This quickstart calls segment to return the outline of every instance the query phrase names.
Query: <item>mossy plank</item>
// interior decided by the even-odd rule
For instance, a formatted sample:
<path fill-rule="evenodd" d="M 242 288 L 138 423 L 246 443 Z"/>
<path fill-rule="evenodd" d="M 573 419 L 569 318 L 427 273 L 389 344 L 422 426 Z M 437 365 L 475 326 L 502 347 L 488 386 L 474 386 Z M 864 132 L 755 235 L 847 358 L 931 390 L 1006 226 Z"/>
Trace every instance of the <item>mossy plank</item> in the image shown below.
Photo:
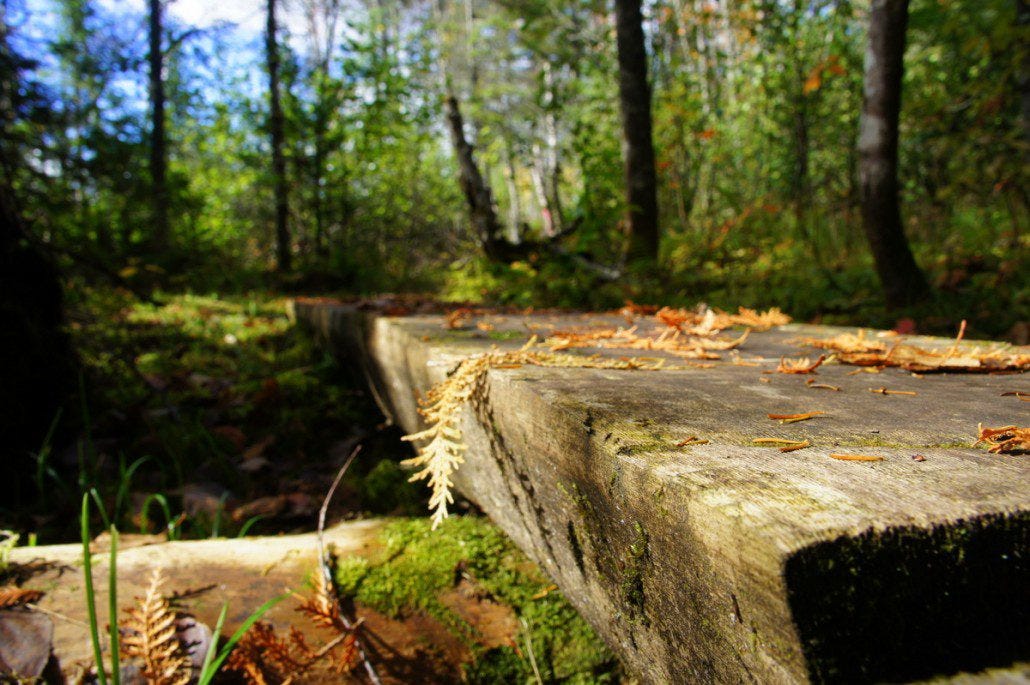
<path fill-rule="evenodd" d="M 1026 456 L 993 455 L 973 447 L 977 425 L 1026 424 L 1030 408 L 1002 392 L 1029 389 L 1023 375 L 927 375 L 919 377 L 900 370 L 852 374 L 853 367 L 826 364 L 818 369 L 818 382 L 841 387 L 839 392 L 807 387 L 804 376 L 769 373 L 781 357 L 812 354 L 791 344 L 797 329 L 787 328 L 752 334 L 741 354 L 758 366 L 735 365 L 728 354 L 712 367 L 650 372 L 530 367 L 491 370 L 483 400 L 465 410 L 461 425 L 469 451 L 455 483 L 540 564 L 632 669 L 648 682 L 862 682 L 915 680 L 1030 660 L 1030 639 L 1024 629 L 1030 613 L 1030 467 Z M 416 399 L 471 353 L 518 346 L 522 341 L 444 337 L 441 317 L 386 318 L 350 307 L 296 303 L 294 313 L 366 370 L 385 410 L 408 432 L 421 428 Z M 590 317 L 492 317 L 495 331 L 588 325 Z M 759 436 L 812 441 L 812 447 L 789 454 L 751 444 Z M 768 413 L 826 412 L 813 420 L 783 425 L 767 418 Z M 837 461 L 828 456 L 836 452 L 875 454 L 885 459 L 874 463 Z M 880 386 L 917 394 L 890 396 L 868 392 Z M 709 440 L 709 444 L 676 446 L 690 435 Z"/>

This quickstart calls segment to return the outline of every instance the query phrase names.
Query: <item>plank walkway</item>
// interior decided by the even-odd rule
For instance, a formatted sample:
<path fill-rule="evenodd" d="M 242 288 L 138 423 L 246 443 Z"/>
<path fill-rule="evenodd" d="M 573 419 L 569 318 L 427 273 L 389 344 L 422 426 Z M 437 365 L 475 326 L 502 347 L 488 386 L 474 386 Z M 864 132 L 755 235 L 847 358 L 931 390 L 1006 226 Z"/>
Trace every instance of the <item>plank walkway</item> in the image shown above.
<path fill-rule="evenodd" d="M 1030 404 L 1005 392 L 1030 391 L 1025 374 L 927 374 L 920 377 L 899 369 L 853 374 L 854 367 L 825 363 L 814 376 L 771 373 L 782 356 L 813 355 L 791 341 L 801 336 L 829 336 L 839 331 L 788 325 L 753 335 L 738 349 L 705 368 L 653 371 L 523 366 L 489 371 L 483 396 L 464 411 L 461 426 L 468 451 L 455 483 L 547 571 L 571 601 L 645 681 L 659 683 L 898 682 L 1008 666 L 1000 682 L 1023 682 L 1030 650 L 1030 456 L 992 454 L 974 446 L 978 426 L 1030 425 Z M 496 349 L 517 349 L 533 331 L 618 325 L 611 316 L 487 315 L 463 330 L 447 330 L 442 316 L 391 317 L 349 306 L 300 300 L 291 305 L 292 315 L 367 376 L 387 414 L 409 433 L 424 427 L 415 401 L 466 357 Z M 790 453 L 752 443 L 755 438 L 809 440 L 813 446 Z M 766 416 L 824 411 L 812 420 L 783 425 Z M 883 461 L 843 461 L 830 454 L 881 456 Z M 878 387 L 911 394 L 873 394 Z M 810 378 L 840 391 L 811 387 Z M 617 351 L 608 356 L 659 353 Z M 694 436 L 706 444 L 679 444 Z"/>

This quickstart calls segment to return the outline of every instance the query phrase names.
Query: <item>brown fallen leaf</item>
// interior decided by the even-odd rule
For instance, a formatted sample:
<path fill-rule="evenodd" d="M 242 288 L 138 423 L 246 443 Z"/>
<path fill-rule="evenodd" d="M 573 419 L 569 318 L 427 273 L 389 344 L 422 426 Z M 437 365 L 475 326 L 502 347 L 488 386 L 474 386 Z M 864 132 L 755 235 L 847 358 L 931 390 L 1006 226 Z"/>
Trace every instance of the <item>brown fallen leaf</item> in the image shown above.
<path fill-rule="evenodd" d="M 51 617 L 43 613 L 26 609 L 13 607 L 0 611 L 0 682 L 36 682 L 41 675 L 51 657 L 54 627 Z"/>
<path fill-rule="evenodd" d="M 473 310 L 467 307 L 461 307 L 448 312 L 445 316 L 444 324 L 447 329 L 452 330 L 462 328 L 471 321 L 474 315 Z"/>
<path fill-rule="evenodd" d="M 924 462 L 926 461 L 926 457 L 922 455 L 918 454 L 914 455 L 912 455 L 912 457 L 913 461 L 920 462 Z"/>
<path fill-rule="evenodd" d="M 880 456 L 868 455 L 842 454 L 832 453 L 829 456 L 834 459 L 848 461 L 857 461 L 870 462 L 883 461 L 884 457 Z"/>
<path fill-rule="evenodd" d="M 817 416 L 826 414 L 822 411 L 812 411 L 812 412 L 793 414 L 767 414 L 768 418 L 772 420 L 777 420 L 783 423 L 793 423 L 811 419 Z"/>
<path fill-rule="evenodd" d="M 981 422 L 978 426 L 978 437 L 977 444 L 986 443 L 989 447 L 988 451 L 997 454 L 1018 454 L 1030 452 L 1030 428 L 1012 425 L 994 428 L 984 427 Z"/>

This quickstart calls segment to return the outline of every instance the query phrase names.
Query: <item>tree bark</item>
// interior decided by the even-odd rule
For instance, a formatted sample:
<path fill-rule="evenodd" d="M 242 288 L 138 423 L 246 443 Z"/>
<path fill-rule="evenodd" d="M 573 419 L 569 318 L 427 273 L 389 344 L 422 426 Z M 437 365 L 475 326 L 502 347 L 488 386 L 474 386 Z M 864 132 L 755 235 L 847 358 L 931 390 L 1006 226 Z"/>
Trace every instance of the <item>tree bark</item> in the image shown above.
<path fill-rule="evenodd" d="M 642 23 L 641 0 L 615 0 L 615 12 L 619 75 L 619 93 L 623 135 L 623 150 L 629 235 L 628 262 L 653 263 L 657 262 L 659 242 L 656 169 L 652 135 L 651 100 L 645 44 Z"/>
<path fill-rule="evenodd" d="M 271 144 L 275 206 L 275 229 L 277 270 L 283 272 L 289 271 L 291 267 L 290 239 L 288 225 L 288 192 L 286 180 L 286 164 L 283 150 L 284 142 L 284 118 L 280 96 L 280 59 L 277 41 L 276 0 L 268 0 L 267 5 L 266 36 L 266 52 L 269 81 L 270 115 L 269 127 Z"/>
<path fill-rule="evenodd" d="M 149 91 L 151 110 L 150 170 L 151 180 L 151 205 L 153 225 L 150 243 L 154 251 L 164 251 L 169 245 L 169 219 L 167 185 L 166 180 L 167 154 L 165 124 L 165 96 L 163 79 L 162 20 L 162 0 L 149 0 Z"/>
<path fill-rule="evenodd" d="M 858 144 L 860 193 L 863 225 L 883 288 L 888 307 L 894 308 L 912 304 L 926 298 L 929 291 L 925 278 L 915 261 L 904 233 L 899 205 L 898 170 L 898 132 L 902 90 L 903 62 L 909 0 L 873 0 L 870 13 L 869 35 L 865 61 L 864 95 Z"/>
<path fill-rule="evenodd" d="M 1025 143 L 1030 144 L 1030 49 L 1023 45 L 1023 58 L 1016 70 L 1017 85 L 1020 97 L 1021 118 Z M 1026 0 L 1016 0 L 1016 25 L 1017 35 L 1023 35 L 1030 23 L 1030 2 Z"/>
<path fill-rule="evenodd" d="M 457 99 L 452 93 L 445 96 L 445 108 L 451 140 L 459 166 L 459 183 L 467 203 L 474 232 L 486 256 L 493 260 L 502 261 L 506 260 L 505 242 L 501 237 L 502 229 L 496 213 L 491 191 L 475 162 L 473 149 L 465 137 L 463 120 Z"/>

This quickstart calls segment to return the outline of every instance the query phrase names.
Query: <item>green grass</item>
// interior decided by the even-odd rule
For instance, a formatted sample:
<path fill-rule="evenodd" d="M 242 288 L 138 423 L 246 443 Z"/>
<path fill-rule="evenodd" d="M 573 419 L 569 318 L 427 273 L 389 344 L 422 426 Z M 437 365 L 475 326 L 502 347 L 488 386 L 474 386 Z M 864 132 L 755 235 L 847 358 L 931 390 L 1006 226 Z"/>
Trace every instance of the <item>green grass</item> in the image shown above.
<path fill-rule="evenodd" d="M 375 430 L 382 417 L 362 388 L 362 381 L 351 376 L 286 319 L 283 299 L 261 294 L 231 296 L 157 293 L 149 304 L 112 289 L 82 287 L 69 296 L 68 325 L 82 369 L 80 393 L 55 421 L 53 430 L 37 454 L 36 507 L 0 511 L 0 528 L 37 534 L 44 544 L 76 538 L 77 503 L 81 494 L 95 489 L 98 510 L 122 531 L 167 532 L 174 538 L 195 538 L 311 529 L 313 517 L 268 516 L 231 518 L 228 508 L 263 497 L 299 493 L 317 503 L 336 469 L 342 441 L 365 436 L 363 454 L 343 483 L 349 496 L 335 513 L 421 513 L 423 494 L 395 464 L 410 453 L 395 432 Z M 212 487 L 215 501 L 204 511 L 184 516 L 183 488 Z M 241 469 L 245 453 L 264 443 L 265 466 L 254 470 Z M 223 491 L 222 508 L 217 508 L 218 491 Z"/>

